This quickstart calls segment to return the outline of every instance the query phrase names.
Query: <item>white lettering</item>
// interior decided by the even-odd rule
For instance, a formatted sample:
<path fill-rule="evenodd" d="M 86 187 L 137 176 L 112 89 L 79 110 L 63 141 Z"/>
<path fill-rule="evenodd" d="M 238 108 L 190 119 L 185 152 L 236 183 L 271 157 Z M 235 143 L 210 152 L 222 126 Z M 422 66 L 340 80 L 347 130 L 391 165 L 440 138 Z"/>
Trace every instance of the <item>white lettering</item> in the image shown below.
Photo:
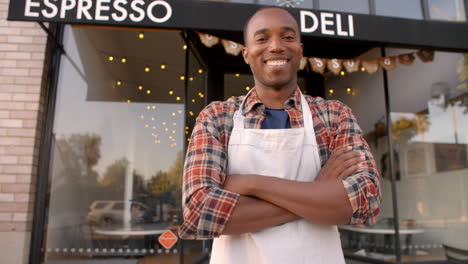
<path fill-rule="evenodd" d="M 44 5 L 50 9 L 52 10 L 49 12 L 45 9 L 42 10 L 42 15 L 47 18 L 52 18 L 56 16 L 57 16 L 58 12 L 58 7 L 52 3 L 50 2 L 53 1 L 57 1 L 55 0 L 45 0 L 44 3 Z"/>
<path fill-rule="evenodd" d="M 327 13 L 323 12 L 322 14 L 321 12 L 321 28 L 322 34 L 329 35 L 335 35 L 335 31 L 326 29 L 327 25 L 333 26 L 334 25 L 334 21 L 332 20 L 327 20 L 327 18 L 333 18 L 333 13 Z"/>
<path fill-rule="evenodd" d="M 170 5 L 166 2 L 157 0 L 159 1 L 155 1 L 150 4 L 147 9 L 147 14 L 150 19 L 154 22 L 159 23 L 163 23 L 170 19 L 170 18 L 172 15 L 172 9 Z M 155 17 L 153 14 L 153 9 L 156 5 L 160 5 L 164 6 L 166 10 L 166 14 L 164 17 L 160 18 Z"/>
<path fill-rule="evenodd" d="M 144 10 L 140 7 L 137 5 L 143 5 L 145 4 L 143 0 L 134 0 L 131 4 L 131 8 L 139 14 L 137 17 L 134 13 L 130 14 L 130 19 L 135 22 L 139 22 L 143 20 L 145 16 Z"/>
<path fill-rule="evenodd" d="M 128 14 L 127 10 L 123 7 L 120 5 L 127 5 L 127 1 L 125 0 L 117 0 L 113 2 L 114 6 L 114 9 L 120 12 L 122 14 L 119 16 L 115 13 L 114 13 L 111 15 L 113 20 L 118 21 L 124 21 L 128 15 Z"/>
<path fill-rule="evenodd" d="M 385 65 L 391 65 L 391 60 L 387 57 L 385 57 L 384 62 Z"/>
<path fill-rule="evenodd" d="M 62 0 L 60 15 L 60 18 L 65 18 L 67 9 L 68 10 L 72 10 L 76 5 L 76 0 Z M 70 4 L 67 4 L 68 3 Z"/>
<path fill-rule="evenodd" d="M 333 66 L 332 64 L 333 68 L 337 69 L 338 67 L 339 69 L 339 64 L 337 60 L 336 59 L 332 59 L 332 62 Z"/>
<path fill-rule="evenodd" d="M 39 7 L 40 5 L 40 3 L 31 2 L 33 1 L 31 0 L 26 0 L 25 7 L 25 16 L 32 17 L 39 17 L 39 13 L 37 12 L 32 12 L 31 9 L 33 7 Z"/>
<path fill-rule="evenodd" d="M 98 20 L 108 21 L 109 20 L 109 16 L 105 15 L 102 15 L 102 11 L 109 11 L 110 7 L 103 4 L 107 4 L 110 3 L 110 0 L 97 0 L 96 2 L 95 19 Z"/>
<path fill-rule="evenodd" d="M 301 10 L 300 12 L 300 16 L 301 32 L 308 33 L 314 32 L 318 27 L 318 20 L 317 16 L 313 13 L 309 11 L 305 11 Z M 311 27 L 306 27 L 306 17 L 308 17 L 312 18 L 313 23 Z"/>
<path fill-rule="evenodd" d="M 81 0 L 78 2 L 77 13 L 77 19 L 82 19 L 83 14 L 85 16 L 87 20 L 91 20 L 93 19 L 89 12 L 89 10 L 92 6 L 92 4 L 91 0 Z"/>
<path fill-rule="evenodd" d="M 320 59 L 314 58 L 314 62 L 315 61 L 317 66 L 320 67 L 324 66 L 323 65 L 323 63 Z"/>
<path fill-rule="evenodd" d="M 337 34 L 340 36 L 348 36 L 348 32 L 347 31 L 343 31 L 342 29 L 342 25 L 341 16 L 340 14 L 336 14 L 337 28 Z"/>
<path fill-rule="evenodd" d="M 348 20 L 349 32 L 349 36 L 354 36 L 354 22 L 353 17 L 352 15 L 348 15 Z"/>

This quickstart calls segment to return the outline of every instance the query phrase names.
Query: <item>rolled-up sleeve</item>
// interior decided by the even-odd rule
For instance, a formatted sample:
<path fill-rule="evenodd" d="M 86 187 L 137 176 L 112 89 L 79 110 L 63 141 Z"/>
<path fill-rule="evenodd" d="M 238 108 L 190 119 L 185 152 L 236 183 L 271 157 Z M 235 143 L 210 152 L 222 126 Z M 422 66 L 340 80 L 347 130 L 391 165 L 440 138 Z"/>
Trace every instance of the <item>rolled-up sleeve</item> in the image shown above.
<path fill-rule="evenodd" d="M 332 144 L 334 149 L 346 146 L 352 146 L 354 151 L 358 151 L 365 154 L 366 159 L 362 164 L 361 168 L 350 176 L 343 179 L 342 182 L 346 191 L 353 210 L 352 217 L 349 224 L 354 225 L 370 225 L 375 224 L 380 213 L 381 197 L 379 173 L 375 161 L 368 144 L 363 137 L 362 129 L 359 126 L 356 119 L 352 113 L 350 108 L 343 104 L 340 104 L 340 115 L 337 123 L 334 140 Z"/>
<path fill-rule="evenodd" d="M 224 190 L 223 186 L 226 174 L 225 175 L 227 160 L 226 149 L 221 139 L 224 135 L 221 129 L 223 125 L 220 120 L 222 116 L 222 109 L 216 109 L 221 107 L 218 102 L 208 105 L 199 115 L 196 122 L 187 151 L 184 169 L 182 186 L 183 190 L 182 200 L 183 214 L 184 221 L 179 230 L 179 236 L 184 239 L 211 239 L 220 235 L 223 231 L 239 198 L 238 194 Z"/>

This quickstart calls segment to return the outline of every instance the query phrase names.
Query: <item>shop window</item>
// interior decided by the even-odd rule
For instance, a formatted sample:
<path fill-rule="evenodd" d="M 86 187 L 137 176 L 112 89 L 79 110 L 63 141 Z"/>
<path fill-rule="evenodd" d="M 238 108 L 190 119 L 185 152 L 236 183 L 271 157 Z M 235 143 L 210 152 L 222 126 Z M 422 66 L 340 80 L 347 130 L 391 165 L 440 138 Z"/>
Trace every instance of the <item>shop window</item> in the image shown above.
<path fill-rule="evenodd" d="M 369 14 L 369 1 L 367 0 L 354 0 L 350 1 L 336 0 L 320 0 L 319 5 L 320 9 L 322 10 L 326 10 L 343 12 L 356 13 L 365 14 Z"/>
<path fill-rule="evenodd" d="M 468 250 L 468 157 L 467 153 L 468 139 L 468 90 L 466 74 L 468 69 L 468 58 L 466 54 L 436 51 L 432 61 L 423 62 L 418 55 L 411 65 L 402 65 L 388 72 L 392 125 L 392 138 L 397 160 L 396 166 L 401 178 L 397 181 L 398 205 L 400 219 L 410 219 L 411 222 L 401 223 L 402 230 L 415 228 L 423 231 L 414 235 L 410 244 L 405 243 L 402 236 L 402 251 L 405 262 L 416 261 L 445 260 L 447 247 Z M 405 53 L 416 53 L 417 50 L 386 49 L 389 56 Z"/>
<path fill-rule="evenodd" d="M 464 2 L 463 0 L 427 0 L 428 4 L 430 19 L 438 20 L 457 21 L 466 21 L 466 18 Z"/>
<path fill-rule="evenodd" d="M 393 1 L 385 0 L 374 0 L 375 2 L 376 15 L 396 17 L 415 19 L 423 19 L 423 15 L 422 11 L 421 2 L 420 0 L 391 0 Z"/>
<path fill-rule="evenodd" d="M 187 46 L 180 32 L 130 29 L 114 29 L 94 27 L 65 26 L 64 47 L 68 56 L 62 56 L 59 72 L 50 164 L 50 196 L 45 234 L 44 263 L 76 263 L 72 261 L 85 261 L 138 258 L 145 263 L 149 261 L 172 263 L 180 263 L 180 241 L 167 250 L 157 239 L 162 233 L 169 230 L 176 234 L 182 218 L 181 205 L 181 181 L 186 133 L 185 116 L 189 116 L 188 109 L 195 112 L 200 109 L 185 108 L 185 78 L 190 78 L 189 83 L 198 85 L 197 91 L 203 91 L 203 82 L 197 83 L 204 74 L 185 73 Z M 184 258 L 188 262 L 202 255 L 201 242 L 186 242 Z"/>

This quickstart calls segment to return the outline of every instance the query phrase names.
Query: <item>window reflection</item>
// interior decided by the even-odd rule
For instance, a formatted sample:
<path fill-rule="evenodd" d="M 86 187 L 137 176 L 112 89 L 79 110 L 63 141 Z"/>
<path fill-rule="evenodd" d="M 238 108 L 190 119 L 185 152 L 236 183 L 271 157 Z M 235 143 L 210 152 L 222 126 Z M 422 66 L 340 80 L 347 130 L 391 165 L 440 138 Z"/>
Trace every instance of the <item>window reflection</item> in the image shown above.
<path fill-rule="evenodd" d="M 428 0 L 429 12 L 430 18 L 436 20 L 460 21 L 466 21 L 466 15 L 464 11 L 465 9 L 464 2 L 461 0 Z"/>
<path fill-rule="evenodd" d="M 64 45 L 68 55 L 62 59 L 59 80 L 50 175 L 50 197 L 46 235 L 46 262 L 60 260 L 65 263 L 74 259 L 105 257 L 114 258 L 133 257 L 144 257 L 158 261 L 163 258 L 174 263 L 178 262 L 179 254 L 178 244 L 167 250 L 157 239 L 164 232 L 170 230 L 176 234 L 181 217 L 181 183 L 185 134 L 184 82 L 179 78 L 185 73 L 185 44 L 179 32 L 141 32 L 137 30 L 117 30 L 66 26 Z M 190 252 L 190 258 L 202 252 Z"/>
<path fill-rule="evenodd" d="M 423 19 L 423 15 L 422 11 L 421 2 L 420 0 L 394 0 L 390 1 L 386 0 L 375 0 L 376 15 L 387 16 L 416 19 Z"/>

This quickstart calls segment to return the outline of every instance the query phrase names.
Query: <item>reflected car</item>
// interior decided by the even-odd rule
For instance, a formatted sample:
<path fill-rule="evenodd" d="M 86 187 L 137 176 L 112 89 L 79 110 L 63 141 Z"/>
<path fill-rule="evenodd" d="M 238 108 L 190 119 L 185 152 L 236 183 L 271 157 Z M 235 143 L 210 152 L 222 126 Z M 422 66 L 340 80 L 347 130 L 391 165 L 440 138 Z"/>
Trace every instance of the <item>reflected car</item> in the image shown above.
<path fill-rule="evenodd" d="M 124 202 L 117 200 L 96 200 L 90 205 L 86 220 L 89 225 L 96 225 L 102 227 L 112 226 L 118 224 L 123 224 L 124 214 Z M 139 202 L 132 201 L 130 207 L 131 223 L 148 223 L 152 222 L 156 219 L 155 212 L 151 208 L 144 204 Z"/>

